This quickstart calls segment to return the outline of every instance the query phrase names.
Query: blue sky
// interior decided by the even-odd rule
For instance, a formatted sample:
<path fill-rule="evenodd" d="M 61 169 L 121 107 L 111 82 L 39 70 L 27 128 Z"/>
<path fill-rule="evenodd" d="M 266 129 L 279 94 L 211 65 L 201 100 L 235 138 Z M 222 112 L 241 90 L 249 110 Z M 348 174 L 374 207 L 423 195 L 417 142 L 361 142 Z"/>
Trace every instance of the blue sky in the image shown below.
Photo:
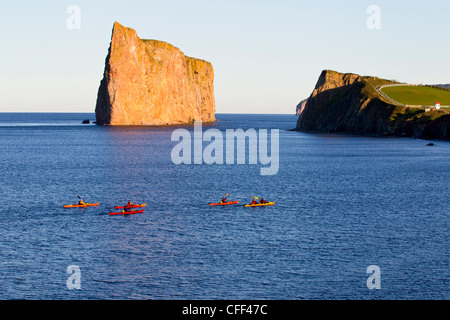
<path fill-rule="evenodd" d="M 450 65 L 449 60 L 450 0 L 412 1 L 350 0 L 282 1 L 217 0 L 121 1 L 20 1 L 2 2 L 0 13 L 0 112 L 94 112 L 98 87 L 101 79 L 114 21 L 135 29 L 140 37 L 166 41 L 180 48 L 186 55 L 211 61 L 215 71 L 216 112 L 221 113 L 293 113 L 298 102 L 311 94 L 320 72 L 324 69 L 370 75 L 412 83 L 450 83 Z M 71 4 L 80 7 L 80 29 L 70 30 L 66 23 L 70 15 L 66 10 Z M 372 15 L 366 11 L 370 5 L 379 6 L 380 29 L 368 29 L 367 22 Z"/>

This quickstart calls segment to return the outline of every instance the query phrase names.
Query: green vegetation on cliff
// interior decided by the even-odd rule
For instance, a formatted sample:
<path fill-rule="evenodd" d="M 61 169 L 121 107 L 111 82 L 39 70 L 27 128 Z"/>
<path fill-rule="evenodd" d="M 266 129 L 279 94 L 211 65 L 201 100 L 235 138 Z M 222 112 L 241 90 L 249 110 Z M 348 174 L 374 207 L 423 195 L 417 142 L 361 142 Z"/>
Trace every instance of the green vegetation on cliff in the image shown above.
<path fill-rule="evenodd" d="M 395 86 L 391 87 L 386 87 L 381 89 L 381 91 L 391 98 L 400 103 L 407 105 L 421 105 L 432 106 L 435 102 L 439 102 L 443 105 L 450 105 L 450 91 L 433 87 L 421 86 Z"/>

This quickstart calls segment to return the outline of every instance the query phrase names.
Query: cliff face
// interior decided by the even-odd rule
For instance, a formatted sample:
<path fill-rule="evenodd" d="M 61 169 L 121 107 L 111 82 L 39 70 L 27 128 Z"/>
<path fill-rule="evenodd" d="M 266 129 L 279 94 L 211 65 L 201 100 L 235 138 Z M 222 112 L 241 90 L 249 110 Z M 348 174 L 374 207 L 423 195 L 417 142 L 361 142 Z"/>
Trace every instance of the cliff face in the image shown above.
<path fill-rule="evenodd" d="M 448 112 L 441 110 L 430 113 L 418 108 L 409 108 L 395 105 L 384 99 L 376 90 L 376 86 L 394 83 L 392 81 L 370 77 L 364 77 L 354 74 L 346 74 L 325 70 L 321 74 L 314 90 L 309 98 L 305 107 L 299 116 L 296 131 L 331 133 L 342 133 L 381 136 L 405 136 L 429 139 L 450 139 L 450 121 Z"/>
<path fill-rule="evenodd" d="M 194 121 L 215 122 L 214 77 L 213 67 L 209 62 L 185 56 L 179 49 L 165 42 L 153 40 L 144 40 L 139 38 L 135 30 L 124 27 L 116 22 L 113 27 L 110 47 L 105 63 L 104 75 L 98 91 L 96 110 L 97 124 L 122 125 L 160 125 L 182 123 L 188 123 Z"/>
<path fill-rule="evenodd" d="M 296 107 L 296 114 L 297 116 L 301 115 L 301 114 L 303 111 L 305 107 L 308 100 L 309 99 L 304 99 L 306 100 L 302 100 Z"/>

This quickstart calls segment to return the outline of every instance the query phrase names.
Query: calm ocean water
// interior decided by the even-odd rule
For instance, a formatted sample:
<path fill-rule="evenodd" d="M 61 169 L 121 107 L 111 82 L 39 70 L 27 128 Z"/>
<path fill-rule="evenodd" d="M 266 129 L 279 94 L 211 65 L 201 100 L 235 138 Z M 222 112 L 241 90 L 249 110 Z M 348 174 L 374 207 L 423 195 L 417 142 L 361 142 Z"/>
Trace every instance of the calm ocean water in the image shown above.
<path fill-rule="evenodd" d="M 172 127 L 102 127 L 80 124 L 83 119 L 95 120 L 94 114 L 0 114 L 1 179 L 0 192 L 3 202 L 0 218 L 0 299 L 365 299 L 449 299 L 448 225 L 450 206 L 450 142 L 435 141 L 435 147 L 425 146 L 429 141 L 401 138 L 394 139 L 310 134 L 287 131 L 295 127 L 297 117 L 288 115 L 239 115 L 217 114 L 218 122 L 202 129 L 279 129 L 280 161 L 278 174 L 271 176 L 260 176 L 260 165 L 174 165 L 171 160 L 171 151 L 176 143 L 171 141 Z M 273 207 L 247 208 L 241 206 L 209 207 L 207 203 L 218 201 L 226 194 L 244 204 L 254 196 L 277 202 Z M 144 214 L 123 216 L 108 216 L 114 206 L 129 201 L 148 204 Z M 68 290 L 67 266 L 78 265 L 81 271 L 81 289 Z M 366 271 L 369 265 L 377 265 L 381 271 L 381 289 L 369 290 L 366 282 L 370 275 Z M 99 207 L 66 209 L 62 205 L 76 203 L 78 194 L 87 202 L 100 202 Z"/>

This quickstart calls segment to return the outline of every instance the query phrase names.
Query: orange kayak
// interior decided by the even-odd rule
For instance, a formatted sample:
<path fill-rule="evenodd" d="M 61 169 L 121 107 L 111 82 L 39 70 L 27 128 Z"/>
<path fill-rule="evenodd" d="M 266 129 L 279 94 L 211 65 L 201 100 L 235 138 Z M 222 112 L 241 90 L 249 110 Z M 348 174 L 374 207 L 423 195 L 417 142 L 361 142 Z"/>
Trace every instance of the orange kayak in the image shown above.
<path fill-rule="evenodd" d="M 222 203 L 209 203 L 210 206 L 227 205 L 236 204 L 240 201 L 238 200 L 236 201 L 230 201 Z"/>
<path fill-rule="evenodd" d="M 100 204 L 98 203 L 100 202 L 91 204 L 87 203 L 83 205 L 76 204 L 74 205 L 64 205 L 64 208 L 73 208 L 77 207 L 80 208 L 93 206 L 97 206 Z"/>

